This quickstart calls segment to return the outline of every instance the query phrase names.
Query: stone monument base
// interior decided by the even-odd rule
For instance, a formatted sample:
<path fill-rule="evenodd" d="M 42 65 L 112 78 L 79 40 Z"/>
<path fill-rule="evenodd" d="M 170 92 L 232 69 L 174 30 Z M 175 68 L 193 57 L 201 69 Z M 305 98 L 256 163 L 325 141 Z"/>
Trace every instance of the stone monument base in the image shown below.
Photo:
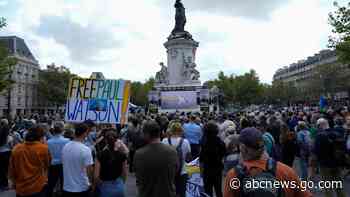
<path fill-rule="evenodd" d="M 198 112 L 209 111 L 210 107 L 209 106 L 209 89 L 200 85 L 200 83 L 196 85 L 192 84 L 172 85 L 156 85 L 154 91 L 150 92 L 149 97 L 150 103 L 154 105 L 159 113 L 192 112 Z"/>

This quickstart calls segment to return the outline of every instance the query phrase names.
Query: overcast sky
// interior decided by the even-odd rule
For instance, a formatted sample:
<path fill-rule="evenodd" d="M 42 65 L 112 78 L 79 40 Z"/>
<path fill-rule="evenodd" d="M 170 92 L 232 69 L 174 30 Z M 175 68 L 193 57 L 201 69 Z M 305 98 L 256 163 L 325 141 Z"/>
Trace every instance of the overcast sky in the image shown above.
<path fill-rule="evenodd" d="M 0 16 L 7 18 L 9 26 L 4 30 L 0 31 L 0 35 L 16 35 L 24 39 L 43 69 L 48 64 L 54 62 L 58 65 L 64 65 L 70 68 L 72 72 L 88 77 L 94 71 L 103 72 L 106 77 L 116 79 L 120 78 L 143 81 L 152 76 L 160 69 L 159 62 L 166 62 L 166 52 L 163 44 L 173 28 L 175 22 L 174 18 L 175 10 L 173 6 L 175 0 L 0 0 Z M 215 78 L 220 70 L 228 74 L 240 74 L 255 68 L 263 82 L 271 82 L 274 72 L 279 68 L 310 56 L 327 47 L 327 42 L 331 28 L 327 23 L 328 13 L 334 9 L 333 0 L 182 0 L 186 8 L 187 21 L 186 28 L 200 44 L 197 53 L 197 63 L 201 76 L 202 81 Z M 345 0 L 337 2 L 344 3 Z"/>

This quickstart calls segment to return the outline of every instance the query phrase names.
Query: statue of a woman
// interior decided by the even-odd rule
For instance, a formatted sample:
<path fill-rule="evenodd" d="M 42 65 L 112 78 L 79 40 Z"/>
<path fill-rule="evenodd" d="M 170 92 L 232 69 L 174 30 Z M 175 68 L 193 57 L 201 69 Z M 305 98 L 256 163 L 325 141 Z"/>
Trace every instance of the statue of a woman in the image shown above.
<path fill-rule="evenodd" d="M 176 9 L 175 22 L 176 20 L 175 27 L 172 32 L 172 34 L 179 32 L 185 32 L 184 28 L 186 23 L 186 20 L 185 9 L 182 3 L 181 4 L 181 0 L 176 0 L 175 7 Z"/>

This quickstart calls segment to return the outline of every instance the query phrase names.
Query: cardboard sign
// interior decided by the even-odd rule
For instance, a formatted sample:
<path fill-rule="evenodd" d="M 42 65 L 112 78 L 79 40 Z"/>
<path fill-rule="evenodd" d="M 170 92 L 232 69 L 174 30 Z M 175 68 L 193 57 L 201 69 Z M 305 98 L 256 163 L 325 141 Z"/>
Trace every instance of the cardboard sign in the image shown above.
<path fill-rule="evenodd" d="M 70 82 L 66 106 L 65 120 L 68 122 L 82 122 L 86 120 L 91 120 L 97 123 L 125 124 L 127 122 L 128 108 L 130 96 L 130 81 L 120 80 L 96 79 L 91 79 L 73 78 Z"/>

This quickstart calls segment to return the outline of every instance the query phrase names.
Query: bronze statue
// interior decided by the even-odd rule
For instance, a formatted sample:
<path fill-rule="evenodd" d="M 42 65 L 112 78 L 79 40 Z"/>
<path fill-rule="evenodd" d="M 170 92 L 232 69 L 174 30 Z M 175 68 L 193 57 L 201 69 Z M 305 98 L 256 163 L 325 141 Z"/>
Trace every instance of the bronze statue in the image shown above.
<path fill-rule="evenodd" d="M 176 0 L 175 6 L 176 10 L 175 21 L 176 19 L 175 27 L 172 32 L 172 34 L 178 33 L 185 32 L 184 26 L 185 28 L 186 20 L 185 9 L 182 3 L 181 4 L 181 0 Z"/>

